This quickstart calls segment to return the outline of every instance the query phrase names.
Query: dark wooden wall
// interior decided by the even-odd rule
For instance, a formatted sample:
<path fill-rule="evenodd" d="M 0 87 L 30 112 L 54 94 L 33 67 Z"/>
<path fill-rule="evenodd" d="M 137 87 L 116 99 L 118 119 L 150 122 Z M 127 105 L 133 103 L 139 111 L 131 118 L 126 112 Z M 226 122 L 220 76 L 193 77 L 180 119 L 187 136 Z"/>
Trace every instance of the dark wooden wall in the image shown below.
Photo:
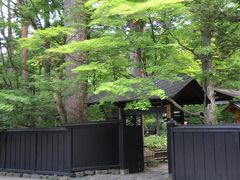
<path fill-rule="evenodd" d="M 54 172 L 71 173 L 71 143 L 70 138 L 71 138 L 69 130 L 62 128 L 57 129 L 21 130 L 9 130 L 4 132 L 0 134 L 1 143 L 0 152 L 0 167 L 7 171 L 22 172 L 38 172 L 47 173 Z"/>
<path fill-rule="evenodd" d="M 113 121 L 111 122 L 85 123 L 80 125 L 69 126 L 53 129 L 22 129 L 8 130 L 0 133 L 0 170 L 18 172 L 40 173 L 45 174 L 58 174 L 60 175 L 71 174 L 76 171 L 92 169 L 103 169 L 107 168 L 111 169 L 115 168 L 119 168 L 119 135 L 119 121 Z"/>
<path fill-rule="evenodd" d="M 79 171 L 89 169 L 109 169 L 114 167 L 119 168 L 119 146 L 118 133 L 119 123 L 112 123 L 106 124 L 99 123 L 94 125 L 88 124 L 80 126 L 72 127 L 72 131 L 73 153 L 73 161 L 72 163 L 74 171 Z"/>
<path fill-rule="evenodd" d="M 239 180 L 240 174 L 240 126 L 182 126 L 178 127 L 171 128 L 172 137 L 171 141 L 172 147 L 172 161 L 173 179 L 176 180 Z"/>

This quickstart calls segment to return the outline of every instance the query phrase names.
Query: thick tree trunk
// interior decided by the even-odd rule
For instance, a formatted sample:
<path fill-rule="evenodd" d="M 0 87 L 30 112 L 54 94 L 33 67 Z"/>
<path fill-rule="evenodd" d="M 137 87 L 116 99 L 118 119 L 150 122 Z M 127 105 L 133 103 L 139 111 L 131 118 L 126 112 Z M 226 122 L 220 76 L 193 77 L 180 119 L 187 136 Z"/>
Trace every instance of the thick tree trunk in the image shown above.
<path fill-rule="evenodd" d="M 204 122 L 207 124 L 215 124 L 216 122 L 215 112 L 216 108 L 215 98 L 214 89 L 214 84 L 212 79 L 213 69 L 213 58 L 211 54 L 211 52 L 209 52 L 209 53 L 201 55 L 200 54 L 200 59 L 202 64 L 203 76 L 203 87 L 205 92 L 204 105 Z M 211 39 L 212 37 L 211 32 L 208 31 L 209 28 L 205 27 L 205 28 L 201 33 L 202 39 L 205 47 L 208 48 L 210 47 L 211 43 Z M 208 103 L 208 98 L 210 101 L 210 103 Z"/>
<path fill-rule="evenodd" d="M 142 59 L 143 61 L 143 50 L 138 48 L 132 48 L 131 52 L 130 53 L 130 60 L 132 65 L 131 66 L 131 72 L 132 76 L 137 77 L 144 77 L 143 64 Z M 143 33 L 144 31 L 144 23 L 139 21 L 131 21 L 130 24 L 130 30 L 136 33 Z"/>
<path fill-rule="evenodd" d="M 82 82 L 76 82 L 70 87 L 66 89 L 66 96 L 64 104 L 67 116 L 68 123 L 75 123 L 87 120 L 87 100 L 88 90 L 87 79 L 86 75 L 81 75 Z M 65 25 L 70 26 L 74 24 L 71 23 L 77 23 L 73 26 L 77 27 L 75 33 L 72 35 L 67 37 L 67 42 L 74 41 L 80 41 L 88 39 L 88 31 L 85 26 L 87 23 L 87 17 L 83 9 L 84 7 L 84 0 L 79 1 L 75 0 L 65 0 L 64 5 L 65 9 L 68 13 L 67 17 L 72 20 L 65 21 Z M 87 63 L 87 53 L 74 53 L 67 57 L 66 58 L 67 65 L 66 70 L 66 76 L 67 80 L 71 80 L 76 79 L 79 74 L 72 73 L 72 70 L 80 65 Z"/>

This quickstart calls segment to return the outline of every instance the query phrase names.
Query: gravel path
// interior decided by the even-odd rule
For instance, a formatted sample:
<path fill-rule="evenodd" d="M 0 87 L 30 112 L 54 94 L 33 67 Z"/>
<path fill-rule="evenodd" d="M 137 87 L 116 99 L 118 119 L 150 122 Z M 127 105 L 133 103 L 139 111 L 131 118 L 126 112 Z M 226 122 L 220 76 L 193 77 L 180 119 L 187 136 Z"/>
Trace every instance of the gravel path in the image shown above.
<path fill-rule="evenodd" d="M 57 177 L 50 177 L 47 179 L 52 180 L 172 180 L 168 173 L 167 172 L 167 164 L 161 164 L 156 167 L 146 169 L 147 172 L 139 173 L 135 174 L 121 175 L 113 175 L 109 174 L 105 175 L 99 175 L 87 176 L 79 178 Z M 15 177 L 4 176 L 0 176 L 0 180 L 26 180 L 37 179 L 37 176 L 31 178 Z"/>
<path fill-rule="evenodd" d="M 171 179 L 167 173 L 153 172 L 148 172 L 146 173 L 142 173 L 126 175 L 122 176 L 118 175 L 99 175 L 91 176 L 80 178 L 76 178 L 74 179 L 83 180 L 171 180 Z"/>
<path fill-rule="evenodd" d="M 147 173 L 143 173 L 124 175 L 100 175 L 88 176 L 80 178 L 71 178 L 71 180 L 171 180 L 171 179 L 167 173 L 153 172 L 145 172 Z M 1 178 L 0 176 L 0 180 L 30 180 L 33 178 L 24 178 L 12 177 L 2 176 Z M 60 180 L 67 180 L 70 178 L 63 177 L 61 178 L 58 179 Z"/>

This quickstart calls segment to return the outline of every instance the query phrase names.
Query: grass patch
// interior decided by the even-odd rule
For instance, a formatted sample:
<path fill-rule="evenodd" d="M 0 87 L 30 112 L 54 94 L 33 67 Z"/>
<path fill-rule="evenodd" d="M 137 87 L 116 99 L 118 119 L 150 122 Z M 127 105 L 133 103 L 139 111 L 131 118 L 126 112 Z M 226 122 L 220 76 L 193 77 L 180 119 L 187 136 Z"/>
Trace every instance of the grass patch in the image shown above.
<path fill-rule="evenodd" d="M 144 143 L 145 147 L 146 147 L 150 149 L 166 149 L 167 147 L 167 139 L 166 135 L 156 136 L 158 135 L 153 135 L 145 137 L 144 138 Z"/>

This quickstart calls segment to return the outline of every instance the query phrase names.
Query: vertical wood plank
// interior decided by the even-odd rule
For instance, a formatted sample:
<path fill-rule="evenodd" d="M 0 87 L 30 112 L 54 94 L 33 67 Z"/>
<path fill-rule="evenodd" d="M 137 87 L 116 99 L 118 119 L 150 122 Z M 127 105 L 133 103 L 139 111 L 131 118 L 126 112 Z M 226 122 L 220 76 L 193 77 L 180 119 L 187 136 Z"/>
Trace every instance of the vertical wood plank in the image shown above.
<path fill-rule="evenodd" d="M 195 180 L 205 180 L 205 167 L 204 156 L 205 158 L 204 146 L 203 133 L 199 132 L 200 133 L 193 133 L 194 141 L 194 156 L 195 164 L 194 162 L 195 170 Z"/>
<path fill-rule="evenodd" d="M 204 133 L 204 147 L 205 155 L 204 160 L 205 158 L 205 164 L 206 180 L 218 180 L 216 179 L 216 175 L 215 154 L 215 148 L 214 133 L 209 132 L 205 132 L 207 133 Z"/>
<path fill-rule="evenodd" d="M 226 161 L 227 163 L 227 161 L 225 145 L 225 136 L 223 132 L 217 132 L 219 133 L 215 133 L 215 148 L 216 166 L 216 179 L 219 180 L 228 180 L 227 175 L 227 171 L 226 173 L 227 167 Z"/>
<path fill-rule="evenodd" d="M 5 146 L 7 146 L 6 157 L 6 168 L 11 168 L 11 145 L 12 141 L 11 134 L 9 133 L 5 134 L 7 135 L 7 140 L 6 141 L 7 145 Z"/>
<path fill-rule="evenodd" d="M 36 138 L 36 132 L 33 133 L 32 131 L 30 134 L 30 139 L 31 137 L 30 142 L 30 168 L 28 169 L 33 170 L 37 169 L 36 168 L 36 154 L 37 150 L 36 148 L 36 144 L 37 138 L 36 140 L 37 136 Z"/>
<path fill-rule="evenodd" d="M 43 160 L 42 153 L 42 137 L 43 133 L 38 132 L 36 136 L 37 136 L 37 145 L 36 143 L 37 149 L 37 155 L 36 159 L 37 157 L 36 164 L 36 170 L 41 171 L 42 169 L 42 158 Z"/>
<path fill-rule="evenodd" d="M 72 165 L 72 157 L 73 159 L 72 154 L 73 151 L 72 146 L 72 136 L 71 129 L 69 132 L 65 134 L 64 139 L 64 171 L 67 172 L 71 172 L 72 168 L 73 168 Z"/>
<path fill-rule="evenodd" d="M 41 164 L 41 170 L 43 171 L 47 171 L 48 157 L 48 133 L 44 132 L 40 135 L 42 135 L 42 141 L 41 156 L 42 159 Z"/>
<path fill-rule="evenodd" d="M 21 150 L 21 135 L 20 137 L 21 133 L 16 133 L 16 163 L 15 161 L 16 165 L 15 168 L 18 169 L 20 169 L 20 164 Z"/>
<path fill-rule="evenodd" d="M 53 171 L 53 137 L 52 133 L 48 133 L 48 137 L 47 142 L 48 142 L 47 157 L 47 171 Z"/>
<path fill-rule="evenodd" d="M 52 150 L 53 154 L 53 159 L 52 157 L 53 161 L 53 171 L 57 171 L 58 169 L 58 162 L 59 164 L 58 159 L 59 155 L 57 154 L 59 154 L 58 143 L 59 139 L 58 138 L 58 133 L 54 133 L 53 136 L 53 146 Z"/>
<path fill-rule="evenodd" d="M 240 152 L 239 137 L 239 133 L 232 133 L 228 132 L 230 133 L 225 133 L 225 143 L 226 153 L 227 159 L 226 157 L 227 163 L 226 161 L 227 167 L 227 174 L 228 180 L 239 180 L 240 174 L 240 168 L 239 164 L 240 160 Z"/>
<path fill-rule="evenodd" d="M 58 156 L 58 161 L 59 159 L 58 166 L 58 171 L 63 172 L 64 170 L 64 133 L 60 133 L 59 135 L 59 139 L 58 150 L 59 151 Z"/>
<path fill-rule="evenodd" d="M 25 146 L 26 142 L 25 135 L 24 133 L 21 133 L 20 137 L 21 141 L 20 149 L 21 149 L 20 164 L 20 169 L 25 169 L 25 152 L 26 144 Z"/>
<path fill-rule="evenodd" d="M 194 151 L 193 140 L 194 142 L 193 137 L 193 133 L 184 133 L 184 148 L 185 152 L 184 157 L 185 166 L 186 176 L 186 180 L 191 180 L 195 179 L 195 174 L 194 157 Z"/>
<path fill-rule="evenodd" d="M 183 133 L 177 132 L 175 132 L 174 135 L 174 147 L 175 151 L 174 156 L 175 164 L 175 174 L 176 180 L 184 180 L 186 179 L 185 170 L 184 158 L 185 154 L 184 151 L 184 138 Z"/>
<path fill-rule="evenodd" d="M 24 158 L 25 162 L 25 166 L 24 169 L 30 169 L 30 160 L 31 162 L 30 155 L 31 155 L 30 152 L 31 147 L 30 144 L 30 140 L 31 138 L 27 132 L 25 134 L 25 142 L 26 140 L 25 147 L 25 160 Z"/>

